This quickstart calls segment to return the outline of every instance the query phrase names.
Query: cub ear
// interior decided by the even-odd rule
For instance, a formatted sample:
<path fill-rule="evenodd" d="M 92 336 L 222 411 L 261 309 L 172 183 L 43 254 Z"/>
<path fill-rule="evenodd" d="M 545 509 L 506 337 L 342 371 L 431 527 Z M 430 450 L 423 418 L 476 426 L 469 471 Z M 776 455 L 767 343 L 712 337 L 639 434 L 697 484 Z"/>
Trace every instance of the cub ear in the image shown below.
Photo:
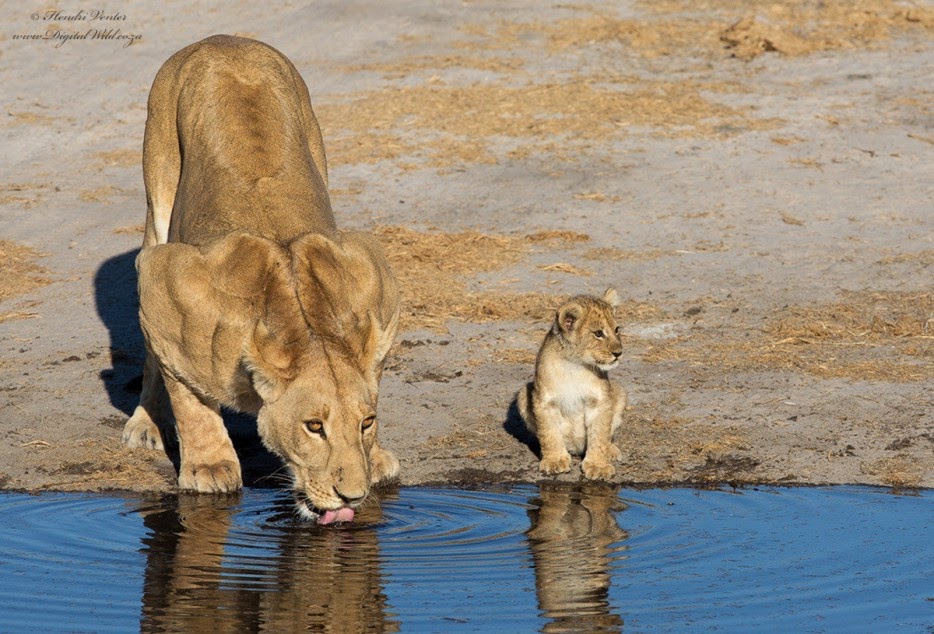
<path fill-rule="evenodd" d="M 620 305 L 620 301 L 618 293 L 616 289 L 611 287 L 612 288 L 607 288 L 603 295 L 603 300 L 614 309 Z"/>
<path fill-rule="evenodd" d="M 583 313 L 583 308 L 577 302 L 569 302 L 559 308 L 556 318 L 556 322 L 561 332 L 568 334 L 575 332 L 579 329 L 580 319 Z"/>

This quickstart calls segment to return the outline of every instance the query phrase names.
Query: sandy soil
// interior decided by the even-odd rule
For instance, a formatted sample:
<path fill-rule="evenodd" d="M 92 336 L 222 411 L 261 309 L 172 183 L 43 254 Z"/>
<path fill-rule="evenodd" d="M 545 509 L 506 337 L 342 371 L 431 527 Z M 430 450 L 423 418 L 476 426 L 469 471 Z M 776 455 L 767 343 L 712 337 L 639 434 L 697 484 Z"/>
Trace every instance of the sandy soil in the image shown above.
<path fill-rule="evenodd" d="M 175 484 L 172 462 L 162 454 L 122 448 L 119 431 L 136 402 L 143 350 L 136 314 L 134 261 L 146 208 L 139 159 L 148 89 L 158 67 L 176 49 L 215 32 L 237 33 L 265 40 L 291 57 L 308 83 L 329 151 L 334 207 L 343 226 L 377 232 L 404 287 L 405 322 L 381 391 L 382 438 L 403 462 L 401 484 L 537 481 L 537 460 L 517 422 L 512 396 L 531 377 L 533 357 L 560 297 L 616 286 L 622 294 L 627 353 L 614 378 L 631 392 L 617 481 L 624 483 L 866 483 L 902 487 L 934 486 L 934 368 L 932 346 L 934 235 L 934 8 L 922 2 L 745 2 L 733 0 L 550 4 L 512 1 L 370 3 L 339 1 L 279 5 L 123 2 L 109 21 L 70 1 L 55 15 L 42 3 L 20 3 L 0 16 L 0 127 L 4 141 L 0 178 L 0 487 L 32 490 L 169 489 Z M 229 418 L 249 484 L 268 485 L 276 464 L 260 447 L 249 419 Z"/>

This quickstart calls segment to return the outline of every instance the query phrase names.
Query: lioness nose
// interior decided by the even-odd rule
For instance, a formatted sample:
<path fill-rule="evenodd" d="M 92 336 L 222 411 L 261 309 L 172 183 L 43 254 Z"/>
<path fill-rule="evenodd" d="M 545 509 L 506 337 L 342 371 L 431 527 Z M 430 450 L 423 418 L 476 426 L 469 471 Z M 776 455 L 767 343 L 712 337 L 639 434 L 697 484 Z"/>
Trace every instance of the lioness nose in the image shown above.
<path fill-rule="evenodd" d="M 348 505 L 352 505 L 360 502 L 367 496 L 367 491 L 350 488 L 343 488 L 335 487 L 334 490 L 338 497 L 340 497 L 343 502 Z"/>

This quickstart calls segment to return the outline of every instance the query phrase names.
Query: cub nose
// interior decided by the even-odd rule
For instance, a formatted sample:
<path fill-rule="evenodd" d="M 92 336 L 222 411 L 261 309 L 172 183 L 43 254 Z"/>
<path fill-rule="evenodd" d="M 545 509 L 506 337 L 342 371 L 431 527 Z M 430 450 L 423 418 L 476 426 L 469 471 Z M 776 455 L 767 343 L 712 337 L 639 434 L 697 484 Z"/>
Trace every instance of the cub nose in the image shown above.
<path fill-rule="evenodd" d="M 614 357 L 614 359 L 618 359 L 621 355 L 623 350 L 615 351 L 616 350 L 612 351 L 611 352 Z"/>

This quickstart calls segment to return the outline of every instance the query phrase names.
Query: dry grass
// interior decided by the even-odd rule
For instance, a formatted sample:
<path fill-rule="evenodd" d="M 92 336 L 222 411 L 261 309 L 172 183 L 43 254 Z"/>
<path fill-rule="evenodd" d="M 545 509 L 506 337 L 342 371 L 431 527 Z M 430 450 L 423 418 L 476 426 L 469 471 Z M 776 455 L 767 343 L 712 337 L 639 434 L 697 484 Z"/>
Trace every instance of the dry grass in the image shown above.
<path fill-rule="evenodd" d="M 746 119 L 744 113 L 701 96 L 710 87 L 692 81 L 670 82 L 659 81 L 607 84 L 608 78 L 572 78 L 565 82 L 511 86 L 486 83 L 467 86 L 425 85 L 351 95 L 343 102 L 321 104 L 315 108 L 328 142 L 329 157 L 336 163 L 372 163 L 409 156 L 432 167 L 447 167 L 464 162 L 487 163 L 498 161 L 496 145 L 500 139 L 521 140 L 525 152 L 533 151 L 560 154 L 624 133 L 628 126 L 648 126 L 665 136 L 718 136 L 724 130 L 762 125 Z"/>
<path fill-rule="evenodd" d="M 46 275 L 50 272 L 34 262 L 43 255 L 28 247 L 6 240 L 0 240 L 0 302 L 30 292 L 52 282 Z M 0 314 L 0 322 L 18 317 L 21 313 L 8 312 Z"/>
<path fill-rule="evenodd" d="M 696 366 L 711 366 L 736 370 L 799 370 L 825 378 L 846 378 L 859 380 L 902 382 L 926 380 L 934 376 L 934 365 L 928 360 L 932 357 L 931 344 L 934 322 L 934 293 L 886 293 L 854 292 L 846 295 L 843 301 L 822 306 L 790 307 L 777 314 L 757 336 L 742 337 L 742 332 L 701 333 L 653 345 L 643 358 L 647 361 L 683 361 Z"/>
<path fill-rule="evenodd" d="M 673 19 L 676 23 L 687 15 L 711 17 L 727 22 L 728 26 L 720 31 L 719 38 L 733 55 L 742 59 L 751 59 L 769 51 L 791 56 L 799 56 L 821 51 L 872 47 L 888 41 L 898 32 L 934 29 L 934 9 L 928 7 L 908 6 L 889 0 L 826 0 L 818 3 L 810 0 L 789 0 L 781 3 L 768 0 L 741 2 L 734 0 L 643 0 L 640 4 L 648 14 Z M 710 35 L 704 34 L 702 42 L 710 44 Z"/>
<path fill-rule="evenodd" d="M 29 209 L 33 208 L 39 204 L 41 200 L 41 192 L 48 187 L 46 184 L 30 183 L 13 183 L 6 185 L 0 184 L 0 205 L 15 204 L 21 205 L 24 209 Z"/>
<path fill-rule="evenodd" d="M 7 111 L 8 120 L 5 120 L 13 125 L 53 125 L 59 117 L 56 117 L 34 112 L 21 112 Z"/>
<path fill-rule="evenodd" d="M 613 43 L 621 45 L 626 52 L 633 53 L 650 59 L 690 51 L 715 49 L 718 44 L 719 23 L 710 19 L 678 18 L 658 19 L 650 15 L 640 19 L 622 19 L 594 10 L 591 15 L 566 19 L 548 23 L 502 24 L 495 35 L 501 43 L 516 46 L 525 41 L 530 33 L 538 33 L 544 37 L 548 51 L 553 55 L 591 45 Z"/>
<path fill-rule="evenodd" d="M 897 455 L 890 457 L 883 458 L 862 466 L 863 473 L 877 477 L 884 484 L 898 489 L 919 487 L 925 478 L 925 470 L 931 468 L 918 459 L 903 455 Z"/>
<path fill-rule="evenodd" d="M 590 239 L 586 235 L 574 232 L 551 231 L 522 235 L 488 235 L 472 231 L 456 233 L 418 232 L 408 228 L 383 226 L 373 231 L 379 238 L 400 284 L 403 306 L 402 330 L 410 330 L 422 328 L 444 332 L 447 320 L 456 319 L 473 323 L 484 323 L 494 321 L 514 321 L 537 322 L 548 320 L 565 298 L 558 295 L 485 291 L 473 292 L 468 289 L 468 282 L 475 274 L 499 270 L 521 261 L 536 248 L 565 248 Z M 646 319 L 660 314 L 655 307 L 630 301 L 619 308 L 617 314 L 631 318 Z"/>
<path fill-rule="evenodd" d="M 494 163 L 505 158 L 522 159 L 533 153 L 549 154 L 567 160 L 587 150 L 594 141 L 623 136 L 631 126 L 646 127 L 659 136 L 718 137 L 749 129 L 769 129 L 777 122 L 756 118 L 749 109 L 736 109 L 710 99 L 707 94 L 743 91 L 737 82 L 688 80 L 669 82 L 621 75 L 610 67 L 590 76 L 571 74 L 560 81 L 544 82 L 528 70 L 523 58 L 544 55 L 572 57 L 587 46 L 620 47 L 625 54 L 651 58 L 682 55 L 692 64 L 704 57 L 716 59 L 729 55 L 750 59 L 769 50 L 796 56 L 816 51 L 867 46 L 887 40 L 894 31 L 932 29 L 934 9 L 902 7 L 885 0 L 811 2 L 802 0 L 783 3 L 720 1 L 698 2 L 673 1 L 643 4 L 644 14 L 636 18 L 618 18 L 608 12 L 584 7 L 567 7 L 582 15 L 552 22 L 473 24 L 462 27 L 466 39 L 454 45 L 471 53 L 422 56 L 345 67 L 349 72 L 380 72 L 390 78 L 420 78 L 424 83 L 348 95 L 316 106 L 332 160 L 339 165 L 396 161 L 402 169 L 422 167 L 448 168 L 462 163 Z M 438 73 L 449 68 L 477 69 L 496 75 L 492 80 L 468 85 L 449 85 Z"/>
<path fill-rule="evenodd" d="M 145 450 L 128 450 L 116 440 L 99 441 L 92 439 L 86 439 L 80 443 L 81 453 L 77 455 L 73 453 L 67 453 L 60 460 L 48 459 L 47 462 L 57 462 L 60 466 L 48 474 L 53 478 L 40 484 L 39 489 L 65 491 L 82 491 L 106 489 L 149 490 L 160 490 L 175 483 L 166 481 L 165 476 L 154 469 L 154 462 L 159 460 L 157 455 Z M 45 444 L 55 453 L 63 453 L 62 449 L 50 443 Z"/>
<path fill-rule="evenodd" d="M 109 204 L 111 202 L 111 198 L 121 194 L 123 190 L 113 186 L 108 185 L 89 190 L 82 190 L 79 194 L 79 199 L 84 202 L 101 202 Z"/>
<path fill-rule="evenodd" d="M 422 233 L 403 227 L 380 227 L 374 231 L 381 241 L 400 284 L 403 304 L 402 330 L 422 328 L 443 331 L 445 322 L 452 318 L 478 323 L 527 316 L 546 310 L 552 302 L 545 296 L 535 294 L 515 295 L 467 292 L 466 280 L 476 274 L 500 269 L 517 262 L 527 254 L 535 242 L 526 236 L 493 236 L 471 231 L 458 233 Z"/>
<path fill-rule="evenodd" d="M 601 247 L 599 248 L 589 249 L 582 254 L 583 258 L 596 261 L 647 261 L 656 259 L 675 253 L 660 250 L 644 251 L 628 251 L 619 249 L 612 247 Z"/>
<path fill-rule="evenodd" d="M 138 234 L 142 235 L 145 231 L 145 224 L 136 224 L 138 225 L 133 225 L 117 227 L 113 229 L 113 233 L 118 234 Z"/>
<path fill-rule="evenodd" d="M 132 167 L 141 165 L 142 161 L 142 153 L 140 149 L 123 149 L 119 150 L 97 152 L 93 156 L 96 160 L 97 165 L 101 167 Z"/>
<path fill-rule="evenodd" d="M 789 56 L 800 56 L 822 51 L 871 47 L 891 38 L 894 31 L 918 28 L 930 30 L 934 27 L 934 10 L 927 8 L 909 8 L 884 0 L 832 0 L 819 3 L 806 2 L 776 3 L 744 16 L 722 32 L 721 39 L 737 58 L 751 59 L 767 52 L 776 52 Z"/>
<path fill-rule="evenodd" d="M 879 262 L 879 264 L 887 265 L 907 263 L 915 263 L 927 267 L 934 265 L 934 250 L 929 249 L 913 253 L 902 253 L 882 258 Z"/>
<path fill-rule="evenodd" d="M 512 58 L 454 55 L 434 56 L 426 56 L 411 58 L 395 63 L 374 63 L 358 64 L 345 66 L 344 70 L 351 72 L 373 72 L 380 73 L 390 79 L 396 79 L 405 78 L 425 70 L 434 71 L 451 68 L 466 68 L 497 73 L 512 73 L 523 69 L 524 65 L 522 60 Z"/>
<path fill-rule="evenodd" d="M 934 293 L 890 293 L 852 292 L 846 294 L 844 301 L 818 307 L 789 307 L 784 315 L 767 327 L 766 332 L 775 339 L 781 341 L 812 342 L 816 340 L 831 342 L 876 342 L 915 337 L 934 336 Z"/>

